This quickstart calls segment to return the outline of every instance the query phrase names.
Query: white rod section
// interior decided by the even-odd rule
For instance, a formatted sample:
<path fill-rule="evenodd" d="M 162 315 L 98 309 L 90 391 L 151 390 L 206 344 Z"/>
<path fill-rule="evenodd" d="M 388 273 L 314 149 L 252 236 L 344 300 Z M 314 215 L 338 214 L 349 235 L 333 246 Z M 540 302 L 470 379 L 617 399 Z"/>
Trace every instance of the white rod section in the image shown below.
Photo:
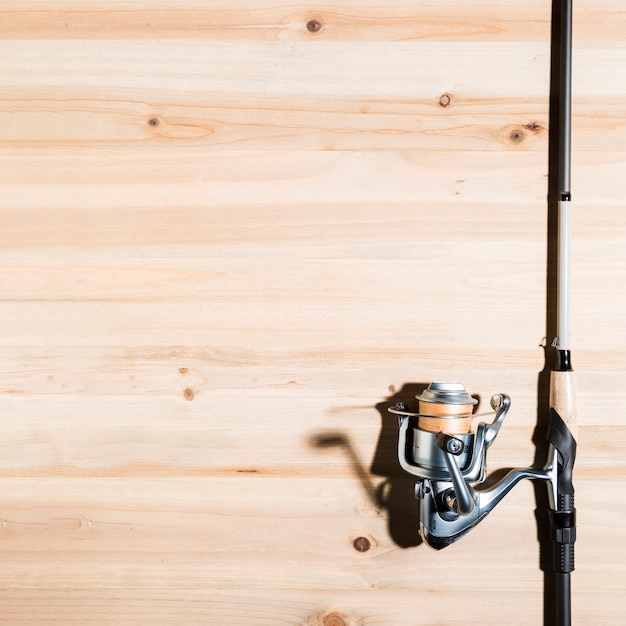
<path fill-rule="evenodd" d="M 558 233 L 557 288 L 557 343 L 556 348 L 560 350 L 570 350 L 570 268 L 571 264 L 570 251 L 571 211 L 571 201 L 560 200 L 558 204 Z"/>

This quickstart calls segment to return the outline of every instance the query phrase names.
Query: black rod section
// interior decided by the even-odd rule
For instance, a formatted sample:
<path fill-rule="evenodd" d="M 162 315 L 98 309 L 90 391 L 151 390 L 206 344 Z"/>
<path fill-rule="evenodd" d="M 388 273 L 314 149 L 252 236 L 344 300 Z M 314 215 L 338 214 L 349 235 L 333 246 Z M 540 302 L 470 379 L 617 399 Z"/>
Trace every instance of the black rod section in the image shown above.
<path fill-rule="evenodd" d="M 556 608 L 557 622 L 560 626 L 571 626 L 571 606 L 570 602 L 571 592 L 571 580 L 570 573 L 556 573 L 556 580 L 557 606 Z"/>
<path fill-rule="evenodd" d="M 561 0 L 560 49 L 560 67 L 559 74 L 560 78 L 559 109 L 559 200 L 566 201 L 571 200 L 571 102 L 572 80 L 572 0 Z"/>

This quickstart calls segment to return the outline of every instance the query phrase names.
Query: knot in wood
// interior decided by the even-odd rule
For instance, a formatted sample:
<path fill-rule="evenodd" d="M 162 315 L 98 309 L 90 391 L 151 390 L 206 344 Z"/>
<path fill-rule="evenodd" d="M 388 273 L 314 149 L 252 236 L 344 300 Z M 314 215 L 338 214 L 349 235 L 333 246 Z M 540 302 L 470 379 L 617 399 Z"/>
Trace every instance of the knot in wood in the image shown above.
<path fill-rule="evenodd" d="M 439 100 L 439 105 L 444 108 L 448 107 L 451 103 L 451 96 L 447 93 L 443 93 L 445 94 L 442 94 Z"/>
<path fill-rule="evenodd" d="M 337 614 L 333 613 L 326 616 L 323 622 L 323 626 L 347 626 L 345 620 Z"/>
<path fill-rule="evenodd" d="M 524 140 L 525 136 L 524 132 L 520 129 L 517 128 L 512 130 L 509 134 L 509 136 L 510 140 L 514 143 L 520 143 Z"/>
<path fill-rule="evenodd" d="M 367 537 L 361 536 L 356 538 L 353 542 L 353 548 L 359 552 L 367 552 L 371 547 L 371 542 Z"/>
<path fill-rule="evenodd" d="M 306 24 L 307 31 L 314 34 L 320 32 L 322 28 L 322 23 L 320 20 L 316 19 L 310 19 Z"/>

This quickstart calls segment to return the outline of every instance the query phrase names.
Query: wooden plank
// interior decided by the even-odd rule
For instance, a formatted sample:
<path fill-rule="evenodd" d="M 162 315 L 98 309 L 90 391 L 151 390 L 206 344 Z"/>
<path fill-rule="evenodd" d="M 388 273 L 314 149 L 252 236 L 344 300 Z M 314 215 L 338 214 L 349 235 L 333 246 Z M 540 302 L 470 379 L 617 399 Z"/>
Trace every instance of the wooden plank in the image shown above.
<path fill-rule="evenodd" d="M 359 98 L 306 96 L 260 97 L 253 89 L 244 99 L 226 94 L 194 94 L 182 104 L 174 93 L 147 88 L 132 94 L 111 95 L 98 87 L 79 94 L 75 89 L 6 88 L 0 103 L 0 137 L 6 148 L 31 148 L 34 152 L 54 145 L 76 150 L 95 144 L 102 147 L 135 146 L 149 141 L 152 148 L 162 150 L 173 144 L 195 145 L 205 153 L 215 150 L 387 150 L 474 151 L 546 151 L 548 142 L 548 102 L 546 96 L 527 98 L 521 107 L 518 99 L 453 90 L 451 85 L 441 84 L 438 90 L 402 98 L 385 99 L 375 95 Z M 624 95 L 614 96 L 598 118 L 593 96 L 602 89 L 595 81 L 579 86 L 581 94 L 575 101 L 573 121 L 578 151 L 622 152 Z"/>
<path fill-rule="evenodd" d="M 490 467 L 531 464 L 531 447 L 519 444 L 532 438 L 537 408 L 536 385 L 540 351 L 535 354 L 504 354 L 496 350 L 482 354 L 480 361 L 471 351 L 435 355 L 390 349 L 386 354 L 375 350 L 319 352 L 289 351 L 287 347 L 256 353 L 249 349 L 230 350 L 216 347 L 159 347 L 110 350 L 101 348 L 29 350 L 24 358 L 24 348 L 4 351 L 2 384 L 10 428 L 4 438 L 10 445 L 0 462 L 0 473 L 5 476 L 175 476 L 184 477 L 245 474 L 306 476 L 324 459 L 316 474 L 326 476 L 402 474 L 396 460 L 397 422 L 386 410 L 399 396 L 408 401 L 430 381 L 426 379 L 409 383 L 405 377 L 417 374 L 439 378 L 452 372 L 480 397 L 479 413 L 488 412 L 491 393 L 506 392 L 513 397 L 513 408 L 497 444 L 490 452 Z M 587 371 L 594 363 L 581 356 L 581 448 L 576 471 L 582 479 L 601 476 L 606 480 L 622 480 L 626 467 L 620 452 L 626 433 L 611 409 L 618 400 L 625 360 L 605 382 L 609 391 L 600 403 L 594 398 L 595 380 Z M 506 365 L 506 373 L 494 379 L 493 364 Z"/>
<path fill-rule="evenodd" d="M 418 0 L 408 4 L 400 0 L 389 0 L 384 5 L 366 4 L 353 0 L 316 2 L 314 7 L 307 3 L 292 1 L 278 6 L 273 2 L 239 1 L 235 4 L 217 0 L 205 1 L 164 2 L 143 0 L 134 3 L 85 0 L 78 2 L 42 2 L 38 0 L 27 0 L 19 3 L 5 1 L 0 12 L 0 37 L 15 39 L 51 38 L 56 39 L 144 39 L 193 38 L 232 41 L 301 41 L 315 38 L 324 41 L 403 41 L 418 40 L 441 41 L 507 41 L 516 40 L 547 41 L 549 37 L 550 3 L 545 1 L 532 3 L 510 0 L 506 3 L 491 1 L 476 3 L 469 0 L 457 0 L 444 4 L 430 0 Z M 619 0 L 582 0 L 575 4 L 575 41 L 596 40 L 600 28 L 604 39 L 621 40 L 624 9 Z M 306 28 L 309 20 L 319 20 L 321 28 Z"/>

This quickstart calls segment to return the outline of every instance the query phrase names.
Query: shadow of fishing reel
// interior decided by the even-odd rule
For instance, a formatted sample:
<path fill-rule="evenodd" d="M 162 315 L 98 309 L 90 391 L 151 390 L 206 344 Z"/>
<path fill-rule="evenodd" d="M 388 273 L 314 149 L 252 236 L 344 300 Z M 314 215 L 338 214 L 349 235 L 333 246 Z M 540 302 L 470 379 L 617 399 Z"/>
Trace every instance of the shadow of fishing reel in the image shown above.
<path fill-rule="evenodd" d="M 398 456 L 401 468 L 417 477 L 415 495 L 419 503 L 420 533 L 423 539 L 430 547 L 439 550 L 458 540 L 487 516 L 512 488 L 523 479 L 543 480 L 547 483 L 550 508 L 556 516 L 561 511 L 573 511 L 573 493 L 569 494 L 575 446 L 568 429 L 556 412 L 552 412 L 548 435 L 550 444 L 547 462 L 543 468 L 530 467 L 512 469 L 491 487 L 485 484 L 487 469 L 487 451 L 494 441 L 510 407 L 510 398 L 504 394 L 497 394 L 490 398 L 494 416 L 490 423 L 483 422 L 471 433 L 472 408 L 477 402 L 467 392 L 462 384 L 433 382 L 418 398 L 420 412 L 412 412 L 402 402 L 387 410 L 399 417 Z M 574 520 L 562 517 L 551 521 L 561 535 L 561 544 L 573 544 Z"/>

